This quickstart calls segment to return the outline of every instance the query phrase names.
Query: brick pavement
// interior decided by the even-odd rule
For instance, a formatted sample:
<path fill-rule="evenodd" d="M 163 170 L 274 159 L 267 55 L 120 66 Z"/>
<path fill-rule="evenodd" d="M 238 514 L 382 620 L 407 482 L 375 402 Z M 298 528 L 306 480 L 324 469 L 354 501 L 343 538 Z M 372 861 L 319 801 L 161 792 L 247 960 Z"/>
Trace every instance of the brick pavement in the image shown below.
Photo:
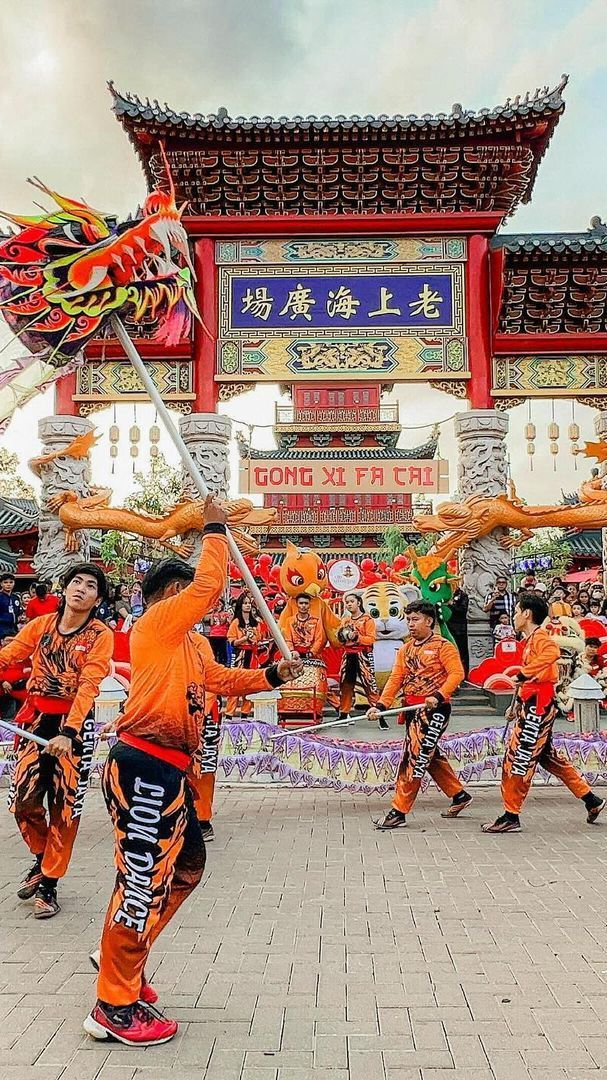
<path fill-rule="evenodd" d="M 61 891 L 63 911 L 53 922 L 36 923 L 13 893 L 27 859 L 8 813 L 0 815 L 0 1078 L 6 1080 L 475 1080 L 598 1080 L 607 1073 L 607 908 L 605 897 L 607 824 L 589 828 L 579 805 L 563 790 L 541 790 L 531 794 L 522 835 L 483 837 L 478 827 L 499 809 L 496 789 L 480 789 L 470 816 L 453 823 L 440 819 L 441 797 L 432 790 L 421 798 L 408 830 L 382 835 L 370 827 L 384 802 L 343 794 L 273 788 L 237 787 L 218 791 L 217 841 L 210 846 L 207 878 L 159 944 L 150 970 L 166 1010 L 182 1022 L 178 1038 L 163 1047 L 137 1050 L 92 1042 L 80 1029 L 95 983 L 86 956 L 97 940 L 112 877 L 110 833 L 98 790 L 91 791 L 72 870 Z"/>

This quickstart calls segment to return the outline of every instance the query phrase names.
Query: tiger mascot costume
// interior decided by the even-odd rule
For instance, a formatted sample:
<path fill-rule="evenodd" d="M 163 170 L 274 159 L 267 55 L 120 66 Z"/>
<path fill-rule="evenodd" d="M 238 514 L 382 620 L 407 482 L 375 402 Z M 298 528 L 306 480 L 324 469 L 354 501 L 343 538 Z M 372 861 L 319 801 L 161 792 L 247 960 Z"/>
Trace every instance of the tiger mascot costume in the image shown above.
<path fill-rule="evenodd" d="M 408 604 L 420 598 L 420 591 L 416 586 L 410 585 L 399 586 L 389 581 L 379 581 L 365 588 L 362 594 L 363 610 L 375 621 L 377 636 L 373 650 L 376 680 L 380 690 L 382 690 L 392 670 L 396 653 L 409 633 L 405 611 Z"/>

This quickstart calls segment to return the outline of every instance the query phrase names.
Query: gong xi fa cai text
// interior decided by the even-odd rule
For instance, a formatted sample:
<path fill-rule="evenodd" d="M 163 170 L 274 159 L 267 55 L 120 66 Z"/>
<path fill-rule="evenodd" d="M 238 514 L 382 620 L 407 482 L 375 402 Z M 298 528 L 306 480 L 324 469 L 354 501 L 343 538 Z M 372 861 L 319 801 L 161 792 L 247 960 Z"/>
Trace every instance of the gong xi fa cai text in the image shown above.
<path fill-rule="evenodd" d="M 417 460 L 387 459 L 364 462 L 359 460 L 338 461 L 306 459 L 295 462 L 277 462 L 275 459 L 243 459 L 240 466 L 240 490 L 242 494 L 296 493 L 316 492 L 323 493 L 355 493 L 367 494 L 381 490 L 392 493 L 431 494 L 448 492 L 448 462 L 441 460 Z"/>

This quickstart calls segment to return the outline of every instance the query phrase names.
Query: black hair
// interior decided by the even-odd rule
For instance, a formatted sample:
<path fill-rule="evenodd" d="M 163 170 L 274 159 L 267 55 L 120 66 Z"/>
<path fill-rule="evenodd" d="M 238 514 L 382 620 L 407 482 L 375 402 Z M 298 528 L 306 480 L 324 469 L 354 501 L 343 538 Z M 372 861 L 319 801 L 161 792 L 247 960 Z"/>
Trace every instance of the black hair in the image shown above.
<path fill-rule="evenodd" d="M 43 600 L 47 597 L 48 593 L 48 586 L 43 582 L 35 585 L 35 594 L 38 599 Z"/>
<path fill-rule="evenodd" d="M 311 598 L 312 599 L 310 595 L 304 592 L 297 595 L 296 600 L 297 601 L 302 598 L 303 598 L 311 602 Z"/>
<path fill-rule="evenodd" d="M 168 585 L 175 581 L 191 584 L 194 578 L 195 572 L 193 568 L 183 560 L 174 558 L 168 558 L 161 561 L 147 571 L 141 583 L 143 597 L 146 602 L 155 596 L 164 592 Z"/>
<path fill-rule="evenodd" d="M 599 648 L 601 644 L 600 638 L 594 637 L 587 637 L 585 640 L 585 645 L 594 647 Z"/>
<path fill-rule="evenodd" d="M 10 572 L 5 572 L 0 575 L 0 583 L 9 580 L 16 581 L 15 575 Z"/>
<path fill-rule="evenodd" d="M 240 594 L 234 605 L 234 617 L 238 622 L 239 627 L 242 629 L 246 628 L 247 624 L 244 619 L 242 608 L 245 599 L 250 599 L 252 606 L 249 616 L 249 625 L 255 628 L 258 624 L 258 620 L 255 615 L 252 598 L 251 599 L 250 594 L 245 591 Z"/>
<path fill-rule="evenodd" d="M 548 604 L 543 597 L 535 593 L 530 593 L 524 592 L 518 599 L 518 604 L 521 611 L 530 611 L 533 623 L 538 627 L 544 622 L 548 615 L 549 609 Z"/>
<path fill-rule="evenodd" d="M 409 604 L 406 609 L 406 614 L 417 613 L 424 615 L 432 619 L 432 626 L 434 627 L 437 618 L 436 607 L 428 601 L 420 600 Z"/>
<path fill-rule="evenodd" d="M 102 570 L 95 563 L 82 562 L 74 565 L 64 574 L 62 581 L 62 586 L 64 590 L 76 576 L 82 575 L 86 575 L 94 578 L 97 584 L 97 589 L 99 602 L 106 600 L 108 596 L 108 585 L 106 577 Z"/>

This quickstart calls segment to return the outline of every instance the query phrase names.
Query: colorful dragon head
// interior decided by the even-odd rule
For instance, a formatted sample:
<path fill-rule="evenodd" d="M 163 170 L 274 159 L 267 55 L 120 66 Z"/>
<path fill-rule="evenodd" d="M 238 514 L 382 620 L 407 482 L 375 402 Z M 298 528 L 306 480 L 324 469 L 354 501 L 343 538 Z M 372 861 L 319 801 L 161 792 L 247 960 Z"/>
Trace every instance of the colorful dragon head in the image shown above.
<path fill-rule="evenodd" d="M 198 314 L 192 289 L 194 273 L 188 249 L 187 235 L 180 219 L 185 205 L 177 209 L 173 183 L 167 166 L 168 191 L 155 190 L 147 196 L 140 217 L 123 224 L 83 203 L 62 196 L 36 179 L 29 181 L 53 200 L 58 208 L 36 217 L 20 217 L 4 213 L 0 215 L 18 227 L 18 232 L 0 240 L 0 312 L 31 353 L 45 355 L 45 363 L 59 369 L 73 359 L 92 336 L 101 332 L 106 318 L 114 312 L 138 322 L 145 317 L 159 321 L 158 338 L 168 344 L 180 340 L 189 327 L 191 313 Z"/>

